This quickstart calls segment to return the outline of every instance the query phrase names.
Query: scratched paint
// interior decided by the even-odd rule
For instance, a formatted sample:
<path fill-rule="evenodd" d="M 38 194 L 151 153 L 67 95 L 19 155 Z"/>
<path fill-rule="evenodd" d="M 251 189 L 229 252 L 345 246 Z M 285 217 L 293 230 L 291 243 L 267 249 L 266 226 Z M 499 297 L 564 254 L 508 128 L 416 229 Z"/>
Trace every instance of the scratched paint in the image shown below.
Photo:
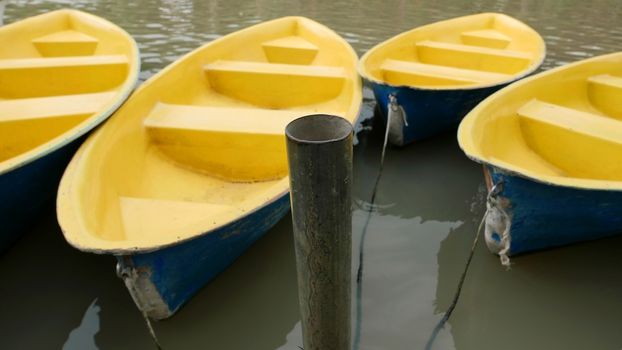
<path fill-rule="evenodd" d="M 390 349 L 423 348 L 429 332 L 449 305 L 483 210 L 485 187 L 480 166 L 466 159 L 450 133 L 400 149 L 389 149 L 375 209 L 364 249 L 367 257 L 362 294 L 361 349 Z M 548 51 L 545 69 L 592 55 L 620 50 L 622 43 L 621 17 L 622 5 L 618 0 L 578 1 L 441 0 L 342 2 L 293 1 L 188 1 L 184 0 L 96 1 L 77 0 L 73 6 L 105 17 L 134 34 L 141 48 L 145 78 L 202 43 L 265 19 L 291 14 L 304 14 L 333 28 L 350 41 L 360 55 L 373 45 L 413 26 L 477 11 L 503 11 L 533 26 L 546 39 Z M 502 343 L 504 349 L 622 349 L 622 321 L 621 236 L 517 257 L 511 271 L 505 271 L 482 243 L 478 246 L 458 307 L 437 341 L 437 349 L 498 349 Z M 43 216 L 33 221 L 34 228 L 0 258 L 0 297 L 3 303 L 0 319 L 0 349 L 60 349 L 71 338 L 75 349 L 88 348 L 93 342 L 99 349 L 144 349 L 152 346 L 149 334 L 125 287 L 114 274 L 115 258 L 78 252 L 65 243 L 57 226 L 51 205 Z M 286 217 L 197 295 L 171 319 L 153 324 L 164 349 L 264 349 L 297 350 L 301 344 L 297 299 L 295 265 L 290 219 Z M 353 245 L 357 247 L 379 161 L 382 131 L 379 127 L 361 134 L 355 151 Z M 68 2 L 12 0 L 6 7 L 7 22 L 49 9 L 67 6 Z M 90 304 L 97 298 L 99 330 L 82 326 Z M 363 112 L 367 118 L 374 113 L 373 93 L 367 88 Z M 81 328 L 89 337 L 75 337 Z"/>

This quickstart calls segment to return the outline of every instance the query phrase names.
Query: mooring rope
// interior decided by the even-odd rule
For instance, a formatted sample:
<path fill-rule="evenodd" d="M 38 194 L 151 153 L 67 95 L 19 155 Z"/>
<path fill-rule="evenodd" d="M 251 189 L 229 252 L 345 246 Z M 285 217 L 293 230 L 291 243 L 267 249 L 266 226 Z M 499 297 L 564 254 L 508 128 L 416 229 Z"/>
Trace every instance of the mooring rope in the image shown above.
<path fill-rule="evenodd" d="M 161 350 L 163 349 L 159 342 L 154 329 L 150 320 L 138 296 L 138 292 L 135 285 L 133 281 L 137 281 L 137 273 L 134 268 L 125 266 L 121 268 L 121 264 L 117 264 L 117 275 L 122 279 L 128 290 L 132 298 L 135 302 L 144 319 L 150 335 L 157 349 L 157 350 Z"/>
<path fill-rule="evenodd" d="M 488 216 L 493 210 L 497 210 L 501 211 L 507 221 L 505 227 L 502 240 L 504 247 L 499 253 L 501 262 L 508 269 L 510 265 L 510 261 L 507 255 L 510 247 L 510 218 L 500 205 L 496 197 L 500 188 L 499 184 L 495 184 L 491 189 L 487 195 L 486 204 L 486 210 L 480 222 L 468 257 L 451 304 L 446 311 L 433 330 L 431 335 L 425 347 L 425 350 L 431 350 L 434 342 L 441 329 L 443 329 L 457 305 L 467 273 L 473 258 L 474 254 L 482 229 L 487 221 Z"/>
<path fill-rule="evenodd" d="M 468 270 L 472 261 L 477 244 L 488 215 L 494 210 L 498 210 L 502 215 L 505 221 L 505 225 L 501 239 L 501 243 L 504 247 L 498 252 L 502 265 L 509 269 L 510 264 L 510 260 L 508 256 L 511 241 L 510 230 L 511 221 L 509 216 L 498 201 L 496 197 L 499 191 L 502 187 L 502 183 L 494 185 L 488 193 L 486 200 L 486 210 L 480 222 L 468 257 L 451 304 L 446 311 L 435 327 L 425 347 L 426 350 L 431 350 L 434 342 L 441 329 L 443 329 L 457 305 Z M 364 263 L 364 246 L 369 224 L 374 208 L 378 186 L 383 172 L 386 148 L 388 143 L 389 135 L 389 129 L 393 118 L 398 117 L 393 114 L 399 113 L 401 108 L 397 103 L 395 95 L 390 94 L 389 99 L 386 128 L 380 162 L 379 170 L 374 184 L 367 216 L 362 231 L 361 239 L 359 245 L 359 265 L 357 270 L 356 307 L 356 319 L 353 343 L 353 350 L 358 350 L 360 346 L 362 323 L 362 283 Z"/>
<path fill-rule="evenodd" d="M 498 254 L 502 265 L 509 269 L 511 265 L 510 259 L 508 255 L 511 247 L 511 219 L 509 214 L 504 210 L 503 206 L 495 196 L 489 196 L 489 199 L 487 203 L 487 216 L 497 218 L 499 213 L 502 215 L 499 221 L 492 219 L 490 224 L 487 219 L 486 230 L 486 240 L 488 241 L 492 235 L 492 232 L 497 232 L 502 231 L 499 243 L 501 247 L 497 254 Z M 503 229 L 500 229 L 499 225 L 502 225 Z"/>
<path fill-rule="evenodd" d="M 481 220 L 474 240 L 472 245 L 471 250 L 464 269 L 459 281 L 457 289 L 452 302 L 443 316 L 439 321 L 435 327 L 425 347 L 426 350 L 431 350 L 434 342 L 437 336 L 441 329 L 443 329 L 446 323 L 453 312 L 458 302 L 467 273 L 469 267 L 471 263 L 481 232 L 483 226 L 486 220 L 487 212 L 483 215 L 482 220 Z"/>
<path fill-rule="evenodd" d="M 389 100 L 386 127 L 379 168 L 379 170 L 374 184 L 367 216 L 362 231 L 361 239 L 359 245 L 359 265 L 357 271 L 356 306 L 356 320 L 354 337 L 353 342 L 353 349 L 358 350 L 360 346 L 362 319 L 362 281 L 364 262 L 364 246 L 369 224 L 373 211 L 378 187 L 384 167 L 385 153 L 388 142 L 391 120 L 396 116 L 392 115 L 398 110 L 392 108 L 392 104 L 397 102 L 394 95 L 390 95 Z"/>

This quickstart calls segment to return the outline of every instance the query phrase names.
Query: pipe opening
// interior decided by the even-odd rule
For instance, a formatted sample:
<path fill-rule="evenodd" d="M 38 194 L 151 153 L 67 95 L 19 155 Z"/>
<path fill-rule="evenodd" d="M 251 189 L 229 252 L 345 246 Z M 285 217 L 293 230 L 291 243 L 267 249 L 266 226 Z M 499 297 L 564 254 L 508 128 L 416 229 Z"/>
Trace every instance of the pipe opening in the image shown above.
<path fill-rule="evenodd" d="M 328 143 L 343 140 L 353 133 L 353 128 L 349 121 L 338 116 L 323 114 L 317 114 L 313 115 L 308 115 L 294 120 L 287 125 L 285 131 L 287 138 L 299 143 Z"/>

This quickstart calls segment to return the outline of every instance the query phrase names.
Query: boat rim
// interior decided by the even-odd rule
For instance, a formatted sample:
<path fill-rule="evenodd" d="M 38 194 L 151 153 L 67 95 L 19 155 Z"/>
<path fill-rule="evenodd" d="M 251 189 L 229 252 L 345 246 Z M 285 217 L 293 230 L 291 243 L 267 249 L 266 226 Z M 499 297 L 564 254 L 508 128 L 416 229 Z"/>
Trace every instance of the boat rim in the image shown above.
<path fill-rule="evenodd" d="M 458 128 L 457 137 L 459 146 L 468 158 L 478 163 L 493 167 L 512 176 L 516 176 L 547 185 L 587 190 L 597 190 L 618 192 L 622 192 L 622 181 L 616 181 L 545 175 L 540 175 L 533 171 L 506 163 L 502 165 L 497 162 L 493 159 L 487 159 L 481 155 L 479 148 L 475 146 L 473 141 L 468 135 L 473 129 L 474 121 L 478 119 L 484 109 L 496 99 L 508 93 L 514 89 L 530 83 L 531 81 L 540 79 L 564 70 L 570 68 L 578 66 L 588 62 L 602 60 L 609 58 L 618 56 L 622 57 L 622 51 L 601 55 L 559 66 L 524 79 L 502 89 L 492 94 L 473 109 L 464 117 Z"/>
<path fill-rule="evenodd" d="M 281 191 L 276 195 L 250 210 L 207 231 L 191 234 L 180 239 L 158 244 L 144 244 L 143 246 L 116 248 L 103 247 L 97 248 L 93 244 L 89 246 L 83 245 L 74 240 L 75 237 L 83 235 L 84 233 L 77 235 L 67 235 L 69 225 L 73 231 L 83 230 L 78 223 L 81 221 L 76 213 L 75 206 L 71 199 L 75 184 L 74 177 L 84 155 L 100 137 L 103 128 L 94 131 L 79 148 L 67 167 L 59 185 L 56 203 L 58 223 L 67 242 L 72 246 L 82 251 L 99 254 L 130 255 L 147 253 L 179 245 L 192 240 L 202 237 L 250 215 L 257 211 L 289 194 L 289 185 L 285 186 L 285 190 Z M 256 27 L 279 21 L 294 20 L 302 20 L 309 21 L 324 28 L 341 41 L 354 60 L 359 60 L 356 52 L 346 40 L 335 31 L 321 23 L 303 16 L 284 16 L 252 25 L 229 34 L 241 33 L 252 30 Z M 138 94 L 152 81 L 167 73 L 197 51 L 202 50 L 221 41 L 227 40 L 228 34 L 206 43 L 181 56 L 148 79 L 135 90 L 133 94 Z M 354 89 L 353 96 L 353 101 L 359 101 L 352 113 L 352 120 L 345 118 L 354 126 L 360 116 L 362 105 L 362 85 L 361 78 L 357 73 L 355 64 L 353 71 L 353 83 L 359 87 Z M 90 242 L 96 243 L 101 242 L 109 242 L 96 236 Z M 275 181 L 289 182 L 289 174 Z M 63 206 L 62 202 L 68 203 Z"/>
<path fill-rule="evenodd" d="M 405 88 L 421 91 L 466 91 L 484 89 L 498 86 L 511 84 L 528 76 L 536 71 L 543 63 L 547 53 L 546 43 L 540 34 L 527 24 L 515 18 L 502 13 L 489 12 L 475 14 L 457 17 L 422 25 L 398 34 L 383 41 L 374 46 L 370 49 L 362 56 L 357 65 L 357 70 L 364 79 L 372 83 L 387 86 L 398 89 Z M 518 22 L 524 26 L 528 30 L 534 33 L 539 40 L 542 48 L 540 58 L 532 62 L 529 68 L 516 75 L 512 75 L 509 79 L 496 82 L 476 84 L 464 86 L 457 85 L 437 86 L 439 87 L 429 86 L 395 85 L 382 80 L 376 79 L 366 72 L 365 62 L 373 52 L 387 43 L 405 36 L 413 31 L 452 21 L 461 18 L 481 16 L 486 15 L 502 16 Z"/>

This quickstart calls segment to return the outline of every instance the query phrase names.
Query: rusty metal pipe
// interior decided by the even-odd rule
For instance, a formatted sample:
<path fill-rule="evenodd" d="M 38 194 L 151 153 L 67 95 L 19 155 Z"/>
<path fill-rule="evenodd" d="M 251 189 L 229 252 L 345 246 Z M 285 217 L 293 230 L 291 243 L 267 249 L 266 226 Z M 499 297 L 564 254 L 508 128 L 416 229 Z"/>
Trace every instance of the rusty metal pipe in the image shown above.
<path fill-rule="evenodd" d="M 306 116 L 293 121 L 286 126 L 287 148 L 289 166 L 291 199 L 299 295 L 299 302 L 305 350 L 349 350 L 351 346 L 351 216 L 352 156 L 352 125 L 346 120 L 337 116 L 319 114 Z"/>

